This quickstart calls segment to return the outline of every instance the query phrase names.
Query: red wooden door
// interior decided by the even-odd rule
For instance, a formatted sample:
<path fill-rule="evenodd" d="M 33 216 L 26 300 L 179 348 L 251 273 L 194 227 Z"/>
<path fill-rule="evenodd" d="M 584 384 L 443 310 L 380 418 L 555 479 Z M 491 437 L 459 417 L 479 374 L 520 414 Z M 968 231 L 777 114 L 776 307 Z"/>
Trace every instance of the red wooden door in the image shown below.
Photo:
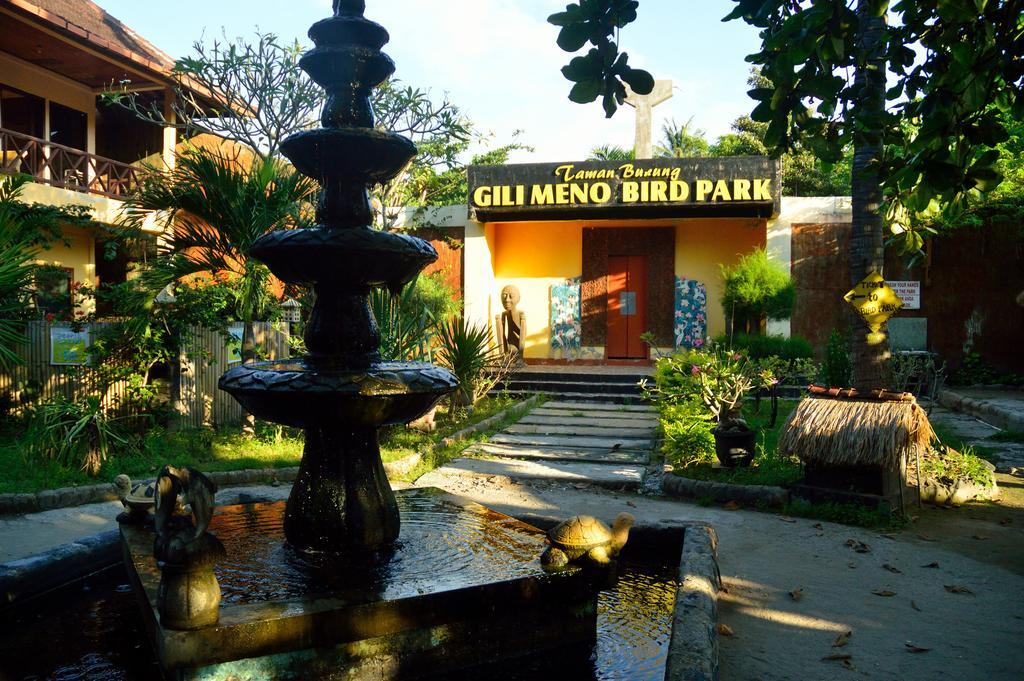
<path fill-rule="evenodd" d="M 607 307 L 608 332 L 607 337 L 607 356 L 611 359 L 641 359 L 647 356 L 646 348 L 640 337 L 645 332 L 646 320 L 647 264 L 645 256 L 610 256 L 607 283 L 608 296 Z"/>

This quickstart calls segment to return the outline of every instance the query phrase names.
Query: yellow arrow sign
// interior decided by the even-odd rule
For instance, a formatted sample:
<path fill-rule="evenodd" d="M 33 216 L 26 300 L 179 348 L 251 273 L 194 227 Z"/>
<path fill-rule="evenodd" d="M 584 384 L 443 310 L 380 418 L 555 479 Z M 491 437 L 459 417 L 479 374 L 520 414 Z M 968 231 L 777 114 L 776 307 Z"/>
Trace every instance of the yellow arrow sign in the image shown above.
<path fill-rule="evenodd" d="M 854 308 L 871 331 L 877 334 L 888 319 L 902 309 L 904 304 L 892 288 L 887 285 L 883 277 L 876 272 L 872 272 L 844 296 L 844 300 Z"/>

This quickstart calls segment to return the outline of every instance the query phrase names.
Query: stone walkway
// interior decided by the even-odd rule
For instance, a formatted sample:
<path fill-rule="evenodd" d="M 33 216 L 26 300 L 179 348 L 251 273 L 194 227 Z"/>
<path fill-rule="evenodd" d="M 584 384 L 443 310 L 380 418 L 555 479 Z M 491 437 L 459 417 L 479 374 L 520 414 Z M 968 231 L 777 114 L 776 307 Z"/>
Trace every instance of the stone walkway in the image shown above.
<path fill-rule="evenodd" d="M 983 448 L 994 453 L 998 458 L 995 464 L 997 472 L 1009 473 L 1016 469 L 1024 471 L 1024 443 L 1014 442 L 1005 442 L 988 439 L 1002 430 L 969 414 L 953 411 L 937 405 L 932 411 L 929 418 L 935 424 L 944 426 L 955 433 L 970 445 Z"/>
<path fill-rule="evenodd" d="M 633 490 L 641 486 L 657 440 L 658 421 L 655 409 L 649 406 L 557 401 L 545 403 L 486 442 L 469 447 L 465 452 L 479 458 L 458 458 L 418 482 L 429 486 L 432 477 L 442 478 L 449 475 L 501 476 L 514 480 L 548 480 Z"/>

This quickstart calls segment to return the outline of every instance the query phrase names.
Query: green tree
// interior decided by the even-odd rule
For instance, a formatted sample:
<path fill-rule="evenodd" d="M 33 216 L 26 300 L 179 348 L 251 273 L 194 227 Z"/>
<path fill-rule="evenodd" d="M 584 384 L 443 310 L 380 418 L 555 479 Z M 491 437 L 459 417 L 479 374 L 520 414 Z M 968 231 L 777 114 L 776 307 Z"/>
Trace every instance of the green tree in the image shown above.
<path fill-rule="evenodd" d="M 692 117 L 685 123 L 680 125 L 674 119 L 670 119 L 664 123 L 662 130 L 663 136 L 663 142 L 656 146 L 654 151 L 656 157 L 675 158 L 703 157 L 710 155 L 710 147 L 704 130 L 691 128 L 693 121 Z"/>
<path fill-rule="evenodd" d="M 269 287 L 271 276 L 267 266 L 248 256 L 253 245 L 263 235 L 276 230 L 306 226 L 311 216 L 310 201 L 316 189 L 316 184 L 278 159 L 257 157 L 247 166 L 220 152 L 194 149 L 178 155 L 174 170 L 149 176 L 126 202 L 124 224 L 133 231 L 156 212 L 173 225 L 159 245 L 157 257 L 149 263 L 139 279 L 134 302 L 127 305 L 134 308 L 138 337 L 149 336 L 151 311 L 156 303 L 156 294 L 176 282 L 186 281 L 198 274 L 229 280 L 232 291 L 234 312 L 244 325 L 241 354 L 243 362 L 253 362 L 256 356 L 253 322 L 264 317 L 272 303 Z"/>
<path fill-rule="evenodd" d="M 796 142 L 793 149 L 781 155 L 782 192 L 787 196 L 847 196 L 851 190 L 852 147 L 848 146 L 844 149 L 842 159 L 835 163 L 827 163 L 819 159 L 800 142 Z M 768 155 L 772 152 L 764 142 L 769 123 L 755 121 L 748 116 L 740 116 L 731 125 L 733 132 L 722 136 L 710 147 L 711 156 Z M 771 88 L 771 82 L 762 75 L 759 68 L 754 67 L 747 81 L 750 88 Z"/>
<path fill-rule="evenodd" d="M 654 79 L 648 72 L 630 67 L 627 53 L 619 49 L 619 29 L 636 20 L 639 2 L 635 0 L 581 0 L 579 4 L 566 5 L 566 11 L 549 16 L 548 22 L 560 27 L 557 43 L 564 51 L 574 53 L 583 49 L 588 43 L 593 46 L 586 54 L 573 58 L 562 70 L 563 77 L 575 83 L 569 94 L 569 100 L 578 103 L 589 103 L 601 98 L 606 115 L 609 119 L 624 102 L 627 95 L 627 85 L 636 93 L 644 95 L 652 92 L 655 84 Z"/>
<path fill-rule="evenodd" d="M 0 181 L 0 368 L 7 369 L 21 361 L 16 351 L 17 346 L 25 341 L 24 331 L 35 268 L 37 249 L 26 236 L 23 225 L 17 216 L 17 197 L 25 181 L 25 177 L 9 176 Z"/>
<path fill-rule="evenodd" d="M 769 258 L 765 249 L 758 249 L 753 252 L 742 256 L 736 264 L 720 268 L 724 286 L 722 304 L 727 318 L 730 336 L 737 333 L 756 334 L 761 332 L 761 325 L 764 320 L 786 318 L 792 313 L 795 297 L 795 288 L 789 273 L 783 266 Z"/>
<path fill-rule="evenodd" d="M 633 149 L 627 149 L 620 146 L 606 144 L 593 148 L 590 152 L 587 160 L 614 161 L 627 161 L 635 159 L 635 154 Z"/>
<path fill-rule="evenodd" d="M 959 210 L 971 196 L 994 189 L 1000 181 L 998 145 L 1008 137 L 1001 113 L 1024 119 L 1024 17 L 1016 0 L 736 0 L 735 7 L 725 20 L 741 19 L 761 30 L 761 50 L 748 58 L 773 85 L 749 92 L 758 103 L 751 115 L 752 120 L 769 124 L 763 140 L 775 156 L 792 149 L 799 141 L 820 160 L 836 164 L 850 145 L 854 151 L 852 177 L 853 221 L 850 252 L 851 284 L 884 267 L 885 219 L 892 224 L 903 250 L 919 251 L 927 234 L 911 218 L 940 210 Z M 854 386 L 871 388 L 888 383 L 888 344 L 857 332 L 853 341 Z M 589 16 L 615 10 L 619 0 L 582 0 Z M 594 32 L 607 29 L 608 38 L 637 17 L 633 13 L 613 25 L 591 25 Z M 567 12 L 583 12 L 579 5 L 570 5 Z M 604 61 L 617 58 L 612 49 Z M 564 27 L 564 20 L 551 22 Z"/>

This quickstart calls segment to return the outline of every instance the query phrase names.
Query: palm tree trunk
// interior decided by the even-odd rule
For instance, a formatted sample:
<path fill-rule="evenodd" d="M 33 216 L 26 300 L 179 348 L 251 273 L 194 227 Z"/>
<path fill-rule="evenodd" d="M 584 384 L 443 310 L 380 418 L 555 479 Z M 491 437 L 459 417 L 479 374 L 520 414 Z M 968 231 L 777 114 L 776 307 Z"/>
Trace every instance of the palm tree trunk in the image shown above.
<path fill-rule="evenodd" d="M 855 285 L 872 271 L 884 272 L 884 243 L 883 222 L 881 214 L 882 194 L 877 167 L 882 151 L 879 119 L 884 114 L 886 61 L 883 38 L 886 18 L 871 12 L 871 0 L 860 0 L 858 6 L 858 56 L 855 77 L 856 107 L 853 113 L 858 122 L 854 134 L 854 153 L 852 173 L 852 226 L 849 252 L 851 285 Z M 888 387 L 890 350 L 886 341 L 872 345 L 868 345 L 867 330 L 860 318 L 851 313 L 853 378 L 853 387 L 864 389 Z"/>
<path fill-rule="evenodd" d="M 255 329 L 252 319 L 245 321 L 243 327 L 243 338 L 240 353 L 241 359 L 243 364 L 250 364 L 255 362 L 256 356 Z M 243 419 L 242 430 L 245 435 L 251 436 L 255 436 L 255 418 L 250 412 L 243 412 Z"/>

